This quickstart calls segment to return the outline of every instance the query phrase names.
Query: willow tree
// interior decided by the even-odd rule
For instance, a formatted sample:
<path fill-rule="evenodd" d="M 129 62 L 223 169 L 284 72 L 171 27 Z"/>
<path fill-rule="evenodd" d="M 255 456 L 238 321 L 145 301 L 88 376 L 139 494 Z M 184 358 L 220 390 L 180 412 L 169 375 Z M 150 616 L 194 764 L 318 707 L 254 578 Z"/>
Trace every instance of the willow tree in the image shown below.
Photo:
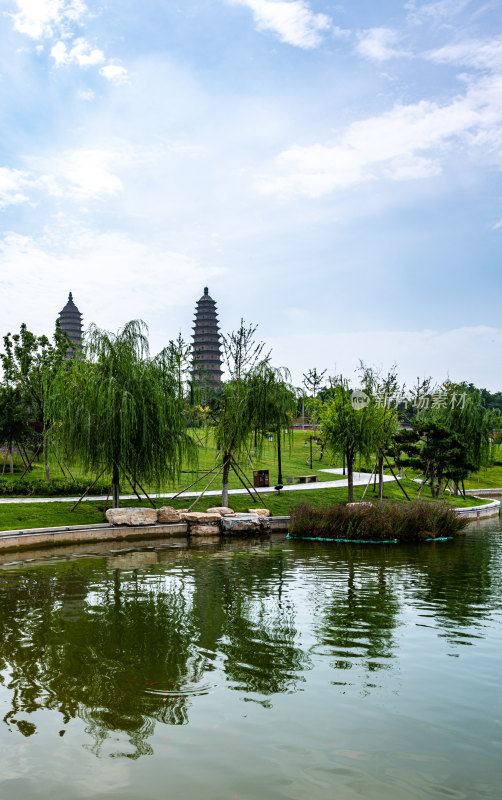
<path fill-rule="evenodd" d="M 256 431 L 263 435 L 272 430 L 277 437 L 278 471 L 278 484 L 282 484 L 281 451 L 281 440 L 285 438 L 284 428 L 290 428 L 297 400 L 297 394 L 290 381 L 290 372 L 285 368 L 273 368 L 268 361 L 263 361 L 252 370 L 248 377 L 248 403 L 253 422 L 256 443 Z"/>
<path fill-rule="evenodd" d="M 253 434 L 257 431 L 261 434 L 271 430 L 278 431 L 291 420 L 288 414 L 292 407 L 292 395 L 285 379 L 287 375 L 283 370 L 273 369 L 266 359 L 250 370 L 223 383 L 218 393 L 213 399 L 210 416 L 214 424 L 214 435 L 219 444 L 223 456 L 222 467 L 222 505 L 228 505 L 228 480 L 232 463 L 241 455 L 248 452 Z"/>
<path fill-rule="evenodd" d="M 187 431 L 184 393 L 172 348 L 167 348 L 154 358 L 150 357 L 146 324 L 134 319 L 115 335 L 92 326 L 86 337 L 80 358 L 64 362 L 51 384 L 47 405 L 47 413 L 69 456 L 96 475 L 106 473 L 112 477 L 113 507 L 119 507 L 120 483 L 123 476 L 130 482 L 141 481 L 160 488 L 165 480 L 176 477 L 184 460 L 190 462 L 196 456 L 196 448 Z"/>

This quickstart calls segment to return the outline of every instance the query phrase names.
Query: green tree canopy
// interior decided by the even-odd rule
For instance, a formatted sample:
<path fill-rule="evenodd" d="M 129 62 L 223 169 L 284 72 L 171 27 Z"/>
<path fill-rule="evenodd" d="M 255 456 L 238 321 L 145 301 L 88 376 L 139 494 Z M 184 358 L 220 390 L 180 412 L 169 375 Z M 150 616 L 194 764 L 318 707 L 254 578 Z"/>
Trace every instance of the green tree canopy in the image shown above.
<path fill-rule="evenodd" d="M 326 394 L 323 402 L 317 401 L 317 412 L 320 421 L 321 435 L 327 449 L 334 454 L 345 456 L 347 465 L 348 487 L 348 502 L 353 502 L 353 464 L 357 454 L 367 459 L 374 453 L 376 441 L 376 434 L 380 423 L 378 411 L 374 398 L 370 398 L 368 404 L 362 408 L 354 407 L 348 381 L 341 376 L 330 380 L 331 388 Z"/>
<path fill-rule="evenodd" d="M 16 334 L 7 333 L 3 338 L 4 352 L 0 354 L 0 360 L 3 370 L 3 381 L 7 386 L 16 387 L 22 394 L 22 403 L 20 407 L 23 411 L 26 425 L 41 426 L 44 446 L 46 479 L 50 481 L 50 473 L 48 456 L 49 448 L 48 427 L 45 412 L 45 403 L 47 390 L 55 374 L 63 363 L 72 344 L 66 332 L 61 329 L 59 320 L 56 320 L 52 343 L 46 335 L 38 336 L 29 331 L 25 323 L 20 326 L 20 332 Z"/>
<path fill-rule="evenodd" d="M 160 487 L 163 481 L 178 474 L 183 460 L 190 462 L 196 458 L 196 446 L 187 431 L 183 388 L 174 349 L 167 348 L 154 358 L 150 357 L 146 324 L 134 319 L 115 335 L 92 326 L 86 337 L 80 359 L 65 362 L 52 382 L 47 407 L 47 418 L 55 422 L 57 433 L 72 458 L 81 463 L 84 469 L 97 473 L 106 472 L 112 476 L 114 507 L 118 506 L 120 475 Z"/>

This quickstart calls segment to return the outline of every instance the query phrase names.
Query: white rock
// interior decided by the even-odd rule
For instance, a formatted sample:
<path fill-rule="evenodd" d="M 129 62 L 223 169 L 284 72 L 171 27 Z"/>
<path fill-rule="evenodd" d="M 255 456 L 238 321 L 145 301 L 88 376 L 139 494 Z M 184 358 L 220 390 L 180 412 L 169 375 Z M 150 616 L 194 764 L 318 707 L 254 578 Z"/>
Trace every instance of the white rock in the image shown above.
<path fill-rule="evenodd" d="M 164 524 L 175 524 L 181 522 L 181 517 L 179 512 L 172 507 L 164 506 L 159 509 L 158 514 L 158 522 Z"/>
<path fill-rule="evenodd" d="M 152 525 L 156 523 L 158 514 L 157 509 L 151 508 L 134 508 L 127 507 L 123 508 L 113 508 L 106 511 L 106 520 L 114 525 L 124 525 L 133 526 Z"/>
<path fill-rule="evenodd" d="M 220 521 L 221 517 L 219 513 L 191 512 L 183 512 L 180 514 L 181 520 L 190 524 L 206 524 Z"/>

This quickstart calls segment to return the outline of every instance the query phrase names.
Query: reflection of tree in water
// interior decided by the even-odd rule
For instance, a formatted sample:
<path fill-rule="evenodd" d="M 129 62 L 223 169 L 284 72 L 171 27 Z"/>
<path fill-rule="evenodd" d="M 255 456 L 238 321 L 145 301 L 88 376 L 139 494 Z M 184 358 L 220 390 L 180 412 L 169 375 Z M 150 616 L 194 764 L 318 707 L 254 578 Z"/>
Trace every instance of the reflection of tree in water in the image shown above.
<path fill-rule="evenodd" d="M 86 721 L 88 732 L 93 736 L 96 753 L 111 732 L 125 732 L 134 750 L 127 754 L 132 758 L 151 751 L 148 741 L 156 721 L 179 725 L 186 721 L 189 697 L 178 694 L 177 685 L 199 679 L 200 667 L 192 643 L 196 636 L 193 617 L 180 585 L 168 587 L 166 591 L 139 590 L 132 581 L 121 587 L 119 573 L 106 574 L 104 580 L 105 590 L 89 599 L 91 571 L 85 575 L 81 561 L 78 568 L 36 570 L 15 576 L 1 592 L 1 660 L 10 672 L 8 687 L 11 691 L 12 707 L 3 720 L 11 726 L 19 713 L 30 713 L 39 708 L 57 709 L 63 716 L 64 725 L 77 715 Z M 177 692 L 163 696 L 160 689 Z M 27 597 L 24 591 L 28 582 L 30 590 Z"/>
<path fill-rule="evenodd" d="M 157 723 L 186 724 L 192 695 L 205 689 L 198 685 L 204 672 L 212 669 L 216 651 L 226 654 L 224 668 L 230 680 L 239 682 L 241 688 L 266 693 L 292 688 L 306 660 L 294 642 L 293 608 L 280 597 L 282 562 L 280 558 L 224 554 L 225 558 L 187 558 L 166 568 L 157 566 L 139 573 L 104 569 L 102 561 L 67 563 L 3 574 L 0 584 L 0 663 L 9 677 L 7 685 L 11 695 L 11 709 L 3 719 L 11 729 L 14 724 L 26 736 L 35 732 L 34 723 L 17 717 L 45 708 L 61 712 L 64 726 L 73 718 L 81 717 L 92 740 L 91 750 L 100 755 L 107 739 L 125 737 L 130 744 L 115 754 L 135 758 L 152 752 L 149 742 Z"/>
<path fill-rule="evenodd" d="M 304 681 L 302 673 L 309 665 L 310 661 L 297 642 L 298 635 L 294 623 L 294 607 L 289 596 L 285 591 L 287 556 L 280 548 L 266 553 L 243 552 L 235 554 L 230 558 L 214 558 L 195 582 L 194 611 L 200 622 L 200 646 L 211 651 L 218 649 L 226 657 L 224 668 L 228 680 L 237 684 L 236 689 L 268 695 L 278 692 L 293 691 L 299 681 Z"/>
<path fill-rule="evenodd" d="M 428 547 L 419 563 L 420 581 L 414 589 L 414 594 L 420 605 L 425 605 L 433 613 L 438 625 L 448 631 L 454 639 L 461 627 L 483 627 L 487 616 L 487 610 L 496 609 L 500 605 L 502 567 L 499 541 L 500 535 L 487 533 L 479 535 L 473 534 L 461 537 L 454 542 L 438 543 Z M 483 635 L 481 629 L 478 635 Z"/>
<path fill-rule="evenodd" d="M 392 584 L 392 575 L 385 565 L 385 559 L 381 558 L 377 563 L 365 559 L 363 549 L 337 548 L 334 580 L 329 582 L 330 593 L 326 596 L 324 586 L 318 588 L 316 621 L 314 627 L 319 643 L 315 649 L 335 657 L 334 666 L 338 669 L 349 669 L 359 664 L 370 673 L 386 667 L 395 650 L 394 634 L 400 605 Z"/>

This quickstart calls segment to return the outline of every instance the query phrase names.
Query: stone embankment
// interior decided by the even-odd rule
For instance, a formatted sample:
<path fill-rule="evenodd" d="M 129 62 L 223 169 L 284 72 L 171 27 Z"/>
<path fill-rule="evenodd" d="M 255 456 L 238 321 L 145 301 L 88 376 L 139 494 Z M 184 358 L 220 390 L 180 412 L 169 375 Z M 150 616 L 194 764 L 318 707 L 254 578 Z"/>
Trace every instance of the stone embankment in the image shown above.
<path fill-rule="evenodd" d="M 206 536 L 239 533 L 252 533 L 269 532 L 271 528 L 269 519 L 270 513 L 267 509 L 250 509 L 248 513 L 237 513 L 227 507 L 216 507 L 210 508 L 205 512 L 192 512 L 188 510 L 177 510 L 169 506 L 164 506 L 158 510 L 151 508 L 129 508 L 109 509 L 106 513 L 107 521 L 116 526 L 128 526 L 133 527 L 159 525 L 185 525 L 188 536 Z"/>
<path fill-rule="evenodd" d="M 30 548 L 47 547 L 77 543 L 181 537 L 194 538 L 230 536 L 259 535 L 274 532 L 287 532 L 289 517 L 270 517 L 268 509 L 250 509 L 248 513 L 237 513 L 229 508 L 217 507 L 211 508 L 206 512 L 191 512 L 166 506 L 160 509 L 138 508 L 127 508 L 111 509 L 106 512 L 107 522 L 102 524 L 6 531 L 0 531 L 0 550 L 12 551 Z"/>

